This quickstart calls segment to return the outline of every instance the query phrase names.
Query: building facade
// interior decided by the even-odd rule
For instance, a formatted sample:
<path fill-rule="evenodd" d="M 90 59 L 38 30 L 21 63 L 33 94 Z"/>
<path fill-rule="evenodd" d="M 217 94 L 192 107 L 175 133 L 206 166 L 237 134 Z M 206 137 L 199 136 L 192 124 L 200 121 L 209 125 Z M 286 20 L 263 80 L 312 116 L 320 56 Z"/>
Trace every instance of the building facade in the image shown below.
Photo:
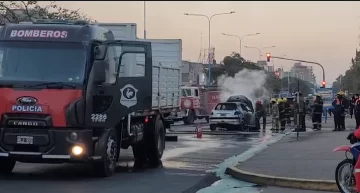
<path fill-rule="evenodd" d="M 203 84 L 204 80 L 204 64 L 200 63 L 193 62 L 187 61 L 182 61 L 181 69 L 182 79 L 182 85 L 201 84 Z"/>

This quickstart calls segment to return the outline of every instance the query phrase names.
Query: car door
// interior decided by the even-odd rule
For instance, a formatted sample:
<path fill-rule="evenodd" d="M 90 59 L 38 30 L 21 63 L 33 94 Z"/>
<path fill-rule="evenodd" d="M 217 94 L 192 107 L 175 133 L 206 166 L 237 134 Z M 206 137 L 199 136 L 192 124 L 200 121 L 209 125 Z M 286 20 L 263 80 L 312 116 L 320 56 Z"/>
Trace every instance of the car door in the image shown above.
<path fill-rule="evenodd" d="M 252 111 L 245 103 L 241 103 L 240 106 L 244 113 L 244 120 L 246 125 L 252 127 L 254 127 L 255 123 L 255 116 L 254 116 Z"/>
<path fill-rule="evenodd" d="M 129 114 L 133 112 L 137 112 L 141 110 L 150 110 L 152 106 L 152 60 L 151 43 L 138 41 L 107 41 L 102 43 L 104 50 L 104 56 L 103 60 L 107 60 L 103 65 L 109 65 L 106 70 L 106 82 L 100 85 L 94 85 L 91 78 L 95 75 L 90 76 L 86 95 L 87 107 L 85 115 L 85 122 L 88 126 L 97 127 L 113 127 L 122 119 Z M 143 56 L 143 67 L 144 71 L 142 75 L 123 73 L 123 67 L 132 68 L 132 65 L 137 65 L 137 55 L 139 54 Z M 125 61 L 125 57 L 130 55 L 136 55 L 135 57 L 128 57 Z M 105 108 L 98 108 L 102 105 L 107 107 Z M 112 51 L 114 56 L 109 56 Z M 110 64 L 115 61 L 115 66 Z M 127 62 L 126 66 L 122 63 Z M 94 64 L 92 69 L 94 71 Z"/>

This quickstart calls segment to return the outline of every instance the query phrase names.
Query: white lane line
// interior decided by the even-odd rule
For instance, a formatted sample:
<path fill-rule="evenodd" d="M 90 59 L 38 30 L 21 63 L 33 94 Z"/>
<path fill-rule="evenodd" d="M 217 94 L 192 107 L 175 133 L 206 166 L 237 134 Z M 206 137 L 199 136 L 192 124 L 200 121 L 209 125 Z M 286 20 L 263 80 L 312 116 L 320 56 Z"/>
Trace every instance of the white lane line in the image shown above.
<path fill-rule="evenodd" d="M 288 132 L 284 134 L 279 134 L 275 136 L 270 139 L 264 140 L 264 143 L 258 144 L 253 146 L 243 153 L 239 155 L 228 158 L 224 162 L 220 163 L 216 169 L 209 171 L 216 174 L 222 180 L 217 181 L 210 186 L 197 191 L 197 193 L 259 193 L 261 190 L 252 186 L 256 185 L 255 184 L 244 182 L 234 179 L 230 176 L 225 174 L 226 167 L 231 167 L 236 165 L 239 163 L 244 162 L 265 149 L 270 145 L 280 140 L 291 132 Z"/>

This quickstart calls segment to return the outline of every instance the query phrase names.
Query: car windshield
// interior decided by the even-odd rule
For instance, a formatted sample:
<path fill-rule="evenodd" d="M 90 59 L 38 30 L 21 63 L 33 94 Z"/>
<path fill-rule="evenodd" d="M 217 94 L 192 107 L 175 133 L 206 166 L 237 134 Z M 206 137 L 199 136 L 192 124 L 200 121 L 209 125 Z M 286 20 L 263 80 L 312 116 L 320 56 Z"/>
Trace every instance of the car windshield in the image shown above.
<path fill-rule="evenodd" d="M 235 103 L 221 103 L 217 105 L 215 109 L 216 110 L 236 110 L 236 106 L 237 107 Z"/>
<path fill-rule="evenodd" d="M 48 82 L 66 82 L 81 83 L 84 78 L 86 59 L 86 52 L 83 44 L 79 43 L 47 42 L 0 42 L 0 81 L 25 81 Z"/>

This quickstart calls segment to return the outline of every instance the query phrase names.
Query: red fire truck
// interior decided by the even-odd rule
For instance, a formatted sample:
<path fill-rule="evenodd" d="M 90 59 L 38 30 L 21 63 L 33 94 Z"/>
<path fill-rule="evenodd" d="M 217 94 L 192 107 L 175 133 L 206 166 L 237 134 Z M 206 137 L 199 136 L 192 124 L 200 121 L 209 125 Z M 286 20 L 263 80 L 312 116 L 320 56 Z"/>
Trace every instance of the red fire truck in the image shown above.
<path fill-rule="evenodd" d="M 174 114 L 173 121 L 184 121 L 185 124 L 192 124 L 197 119 L 201 119 L 205 118 L 208 123 L 209 115 L 216 104 L 220 102 L 220 92 L 217 87 L 212 87 L 214 86 L 209 87 L 189 86 L 182 86 L 181 89 L 182 96 L 181 97 L 181 111 L 172 113 Z"/>

